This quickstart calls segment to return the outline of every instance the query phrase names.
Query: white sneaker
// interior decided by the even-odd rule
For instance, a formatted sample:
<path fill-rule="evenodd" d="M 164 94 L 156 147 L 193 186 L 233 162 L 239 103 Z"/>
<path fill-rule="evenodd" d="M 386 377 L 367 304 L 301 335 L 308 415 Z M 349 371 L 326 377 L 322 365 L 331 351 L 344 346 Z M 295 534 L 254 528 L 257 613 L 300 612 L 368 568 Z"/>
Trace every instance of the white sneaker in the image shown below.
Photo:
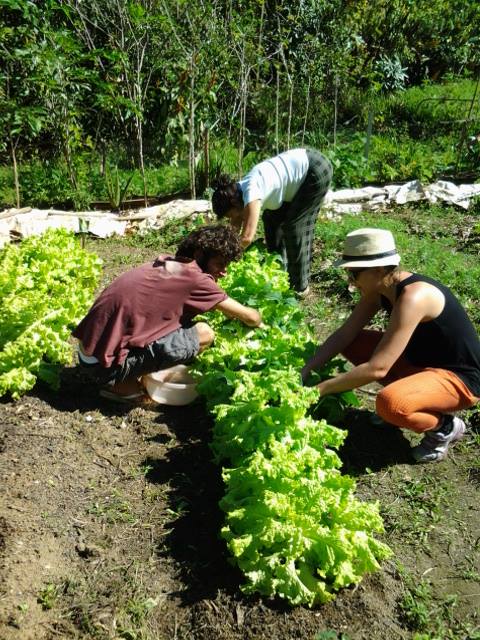
<path fill-rule="evenodd" d="M 449 446 L 463 438 L 466 428 L 464 421 L 457 417 L 445 415 L 440 428 L 433 431 L 428 431 L 418 446 L 412 448 L 412 454 L 416 462 L 425 462 L 440 461 L 446 458 Z M 448 433 L 443 433 L 451 423 L 452 427 Z"/>
<path fill-rule="evenodd" d="M 309 295 L 310 291 L 310 287 L 308 285 L 304 290 L 295 292 L 295 295 L 299 298 L 303 299 Z"/>

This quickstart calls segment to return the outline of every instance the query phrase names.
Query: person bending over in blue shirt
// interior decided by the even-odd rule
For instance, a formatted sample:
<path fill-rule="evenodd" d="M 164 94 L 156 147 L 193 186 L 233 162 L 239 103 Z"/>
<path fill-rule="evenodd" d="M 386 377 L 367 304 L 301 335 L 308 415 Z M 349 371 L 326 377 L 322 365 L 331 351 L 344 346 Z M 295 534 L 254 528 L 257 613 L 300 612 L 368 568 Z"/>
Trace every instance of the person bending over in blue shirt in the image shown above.
<path fill-rule="evenodd" d="M 227 175 L 223 175 L 217 180 L 212 198 L 212 208 L 218 218 L 226 217 L 240 233 L 242 246 L 246 248 L 255 238 L 260 215 L 263 220 L 267 250 L 281 254 L 284 267 L 288 272 L 291 286 L 300 296 L 308 294 L 312 248 L 315 224 L 321 204 L 329 188 L 332 177 L 332 166 L 328 159 L 316 150 L 298 148 L 290 150 L 258 164 L 244 177 L 237 182 Z"/>

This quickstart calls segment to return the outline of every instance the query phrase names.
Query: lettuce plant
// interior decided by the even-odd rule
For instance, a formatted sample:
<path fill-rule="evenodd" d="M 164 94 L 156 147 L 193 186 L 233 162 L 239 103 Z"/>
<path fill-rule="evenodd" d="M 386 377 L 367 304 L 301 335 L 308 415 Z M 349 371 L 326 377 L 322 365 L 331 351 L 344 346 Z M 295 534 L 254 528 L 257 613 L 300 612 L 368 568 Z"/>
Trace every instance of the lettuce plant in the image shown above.
<path fill-rule="evenodd" d="M 60 366 L 71 362 L 72 348 L 69 342 L 70 332 L 89 308 L 100 273 L 101 263 L 99 258 L 83 250 L 74 235 L 62 229 L 50 229 L 40 236 L 32 236 L 21 243 L 8 245 L 0 252 L 0 396 L 10 393 L 13 398 L 17 398 L 32 388 L 38 377 L 54 388 L 58 387 Z"/>
<path fill-rule="evenodd" d="M 234 561 L 245 576 L 244 592 L 283 597 L 291 604 L 312 606 L 331 600 L 338 589 L 360 582 L 364 573 L 379 569 L 379 562 L 390 555 L 389 548 L 373 536 L 384 531 L 377 503 L 364 503 L 355 498 L 355 480 L 340 473 L 341 461 L 336 451 L 344 440 L 345 432 L 322 419 L 311 418 L 311 408 L 315 405 L 315 415 L 339 415 L 343 407 L 356 401 L 352 392 L 319 399 L 316 388 L 301 385 L 300 370 L 305 360 L 315 350 L 315 340 L 288 285 L 288 279 L 275 257 L 251 248 L 240 263 L 233 264 L 221 284 L 230 295 L 243 303 L 260 309 L 266 327 L 253 330 L 215 313 L 208 319 L 217 333 L 214 347 L 204 352 L 192 369 L 198 380 L 198 387 L 215 419 L 211 447 L 216 461 L 224 465 L 225 496 L 219 504 L 225 513 L 225 522 L 221 532 Z M 331 376 L 336 363 L 329 363 L 316 379 Z"/>

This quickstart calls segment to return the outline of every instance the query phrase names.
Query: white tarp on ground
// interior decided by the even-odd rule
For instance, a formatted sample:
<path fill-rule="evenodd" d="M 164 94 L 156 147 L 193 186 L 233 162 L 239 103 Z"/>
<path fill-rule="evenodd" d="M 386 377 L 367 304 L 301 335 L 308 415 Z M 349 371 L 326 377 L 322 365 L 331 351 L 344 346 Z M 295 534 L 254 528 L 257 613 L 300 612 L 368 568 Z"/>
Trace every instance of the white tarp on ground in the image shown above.
<path fill-rule="evenodd" d="M 108 212 L 69 212 L 52 209 L 42 210 L 31 208 L 11 209 L 0 212 L 0 247 L 13 239 L 17 239 L 44 232 L 48 227 L 63 227 L 76 232 L 88 232 L 102 238 L 115 234 L 123 235 L 128 229 L 143 230 L 154 228 L 158 229 L 174 221 L 202 214 L 208 218 L 211 211 L 209 200 L 174 200 L 165 204 L 153 206 L 119 214 Z M 334 216 L 346 213 L 357 214 L 363 211 L 374 211 L 385 210 L 394 205 L 399 205 L 421 200 L 426 200 L 432 203 L 443 202 L 468 209 L 472 199 L 480 195 L 480 184 L 466 184 L 458 186 L 451 182 L 441 181 L 425 186 L 418 181 L 412 181 L 405 184 L 330 191 L 325 200 L 324 207 L 327 216 Z"/>
<path fill-rule="evenodd" d="M 381 188 L 369 187 L 354 189 L 346 189 L 328 193 L 324 207 L 336 214 L 350 213 L 354 214 L 365 211 L 383 210 L 394 204 L 400 205 L 415 201 L 426 200 L 432 203 L 443 202 L 468 209 L 472 199 L 480 195 L 480 184 L 464 184 L 458 186 L 451 182 L 445 181 L 438 181 L 425 187 L 417 180 L 400 185 L 387 185 Z"/>
<path fill-rule="evenodd" d="M 206 200 L 175 200 L 168 203 L 140 209 L 120 214 L 108 212 L 91 211 L 83 212 L 70 212 L 51 209 L 47 210 L 41 210 L 27 207 L 22 209 L 10 209 L 0 213 L 0 247 L 13 239 L 18 239 L 43 233 L 47 228 L 54 228 L 63 227 L 76 233 L 85 232 L 104 238 L 114 234 L 124 235 L 127 229 L 134 228 L 138 229 L 159 228 L 170 222 L 202 213 L 207 214 L 210 210 L 210 203 Z"/>

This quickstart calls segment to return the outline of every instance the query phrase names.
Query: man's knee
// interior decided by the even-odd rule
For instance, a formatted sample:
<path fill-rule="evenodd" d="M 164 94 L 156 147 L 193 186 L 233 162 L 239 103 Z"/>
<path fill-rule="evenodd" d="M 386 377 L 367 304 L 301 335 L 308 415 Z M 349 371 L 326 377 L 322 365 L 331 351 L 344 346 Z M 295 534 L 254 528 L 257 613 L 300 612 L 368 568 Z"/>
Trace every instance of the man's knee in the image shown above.
<path fill-rule="evenodd" d="M 206 323 L 200 322 L 195 325 L 198 333 L 199 340 L 200 352 L 207 348 L 213 343 L 215 338 L 215 334 L 211 327 Z"/>

